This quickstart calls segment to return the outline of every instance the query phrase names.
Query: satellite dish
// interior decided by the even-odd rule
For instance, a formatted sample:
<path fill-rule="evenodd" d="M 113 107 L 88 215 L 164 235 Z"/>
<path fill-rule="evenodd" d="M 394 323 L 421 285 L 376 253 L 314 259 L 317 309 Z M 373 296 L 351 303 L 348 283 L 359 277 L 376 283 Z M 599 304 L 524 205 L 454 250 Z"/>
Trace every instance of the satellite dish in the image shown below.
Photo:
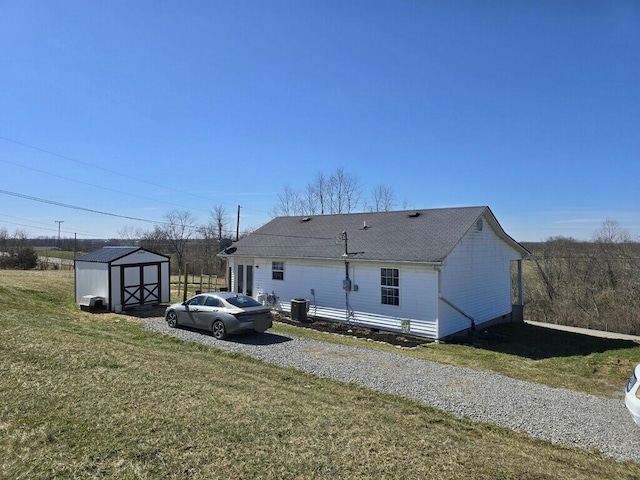
<path fill-rule="evenodd" d="M 233 242 L 231 240 L 227 238 L 224 238 L 220 240 L 220 247 L 222 250 L 226 249 L 231 246 Z"/>
<path fill-rule="evenodd" d="M 237 251 L 237 247 L 231 247 L 224 250 L 224 253 L 229 255 L 235 253 L 233 252 Z"/>

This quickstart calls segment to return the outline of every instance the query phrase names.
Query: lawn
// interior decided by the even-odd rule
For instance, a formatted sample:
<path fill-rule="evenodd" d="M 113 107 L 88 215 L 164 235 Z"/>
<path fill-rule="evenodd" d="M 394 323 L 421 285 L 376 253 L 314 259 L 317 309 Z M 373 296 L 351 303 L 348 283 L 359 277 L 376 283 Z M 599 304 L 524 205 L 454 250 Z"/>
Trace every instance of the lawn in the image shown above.
<path fill-rule="evenodd" d="M 73 275 L 66 271 L 14 272 L 0 271 L 0 349 L 3 365 L 0 387 L 3 401 L 0 410 L 0 478 L 385 478 L 640 478 L 640 464 L 617 462 L 596 452 L 555 445 L 493 426 L 460 420 L 419 403 L 260 362 L 250 358 L 142 331 L 139 322 L 122 315 L 83 313 L 72 303 Z M 522 348 L 515 352 L 485 351 L 479 363 L 522 355 Z M 474 362 L 473 347 L 451 346 L 448 356 L 466 352 L 463 362 Z M 436 345 L 402 352 L 434 355 Z M 346 339 L 365 345 L 375 345 L 361 340 Z M 278 329 L 296 328 L 279 324 Z M 340 337 L 317 333 L 325 338 Z"/>

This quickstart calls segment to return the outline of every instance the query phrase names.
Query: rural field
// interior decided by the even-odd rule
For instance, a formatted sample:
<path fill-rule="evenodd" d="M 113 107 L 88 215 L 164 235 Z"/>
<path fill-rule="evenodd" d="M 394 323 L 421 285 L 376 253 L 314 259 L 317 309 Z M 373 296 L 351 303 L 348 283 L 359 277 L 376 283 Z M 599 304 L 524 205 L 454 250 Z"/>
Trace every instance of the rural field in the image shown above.
<path fill-rule="evenodd" d="M 495 426 L 459 419 L 417 402 L 267 364 L 251 358 L 143 331 L 140 320 L 127 315 L 85 313 L 73 303 L 73 271 L 0 271 L 0 351 L 2 359 L 0 422 L 0 478 L 192 478 L 269 478 L 286 479 L 327 478 L 568 478 L 573 479 L 640 478 L 640 464 L 616 461 L 597 452 L 557 445 Z M 592 338 L 518 324 L 507 324 L 494 330 L 505 338 L 501 343 L 484 348 L 447 344 L 434 344 L 405 349 L 361 339 L 331 335 L 280 323 L 273 330 L 283 335 L 300 335 L 394 352 L 619 399 L 632 365 L 640 356 L 640 347 L 632 342 Z"/>

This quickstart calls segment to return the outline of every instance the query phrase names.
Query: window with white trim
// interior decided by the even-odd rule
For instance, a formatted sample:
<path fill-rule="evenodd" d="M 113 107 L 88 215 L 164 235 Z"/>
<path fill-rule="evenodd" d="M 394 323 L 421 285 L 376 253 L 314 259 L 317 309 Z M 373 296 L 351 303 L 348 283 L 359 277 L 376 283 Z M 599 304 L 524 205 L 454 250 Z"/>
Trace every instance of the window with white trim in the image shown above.
<path fill-rule="evenodd" d="M 275 280 L 284 280 L 284 262 L 278 262 L 274 261 L 273 263 L 272 261 L 272 279 Z"/>
<path fill-rule="evenodd" d="M 381 268 L 381 304 L 388 305 L 399 306 L 399 269 L 391 268 Z"/>

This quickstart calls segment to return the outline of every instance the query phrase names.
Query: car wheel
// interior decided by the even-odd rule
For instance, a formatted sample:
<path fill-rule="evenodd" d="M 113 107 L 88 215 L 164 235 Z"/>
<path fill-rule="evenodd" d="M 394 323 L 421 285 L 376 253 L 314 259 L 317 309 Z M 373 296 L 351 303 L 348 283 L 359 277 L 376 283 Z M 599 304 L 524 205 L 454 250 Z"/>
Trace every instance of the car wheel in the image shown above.
<path fill-rule="evenodd" d="M 215 320 L 212 326 L 212 333 L 215 338 L 219 340 L 226 338 L 226 329 L 224 323 L 220 320 Z"/>
<path fill-rule="evenodd" d="M 174 311 L 171 311 L 167 314 L 166 319 L 167 323 L 170 328 L 176 328 L 178 324 L 177 315 Z"/>

